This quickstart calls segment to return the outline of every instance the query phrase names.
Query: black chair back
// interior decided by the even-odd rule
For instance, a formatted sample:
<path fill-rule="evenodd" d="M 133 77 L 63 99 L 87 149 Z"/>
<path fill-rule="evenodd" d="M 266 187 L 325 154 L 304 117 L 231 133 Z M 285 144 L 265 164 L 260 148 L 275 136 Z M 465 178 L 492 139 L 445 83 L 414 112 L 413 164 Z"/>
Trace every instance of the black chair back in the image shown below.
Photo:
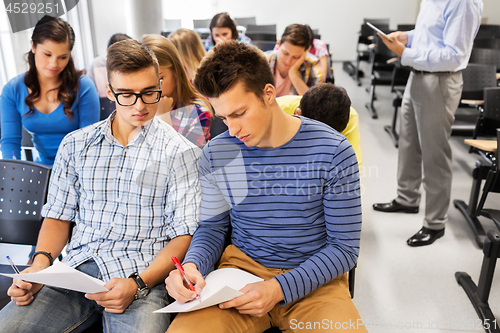
<path fill-rule="evenodd" d="M 193 25 L 194 29 L 203 28 L 209 28 L 211 20 L 212 19 L 203 19 L 199 20 L 193 20 Z"/>
<path fill-rule="evenodd" d="M 272 42 L 272 41 L 276 42 L 277 38 L 276 29 L 276 25 L 256 25 L 250 24 L 246 26 L 246 30 L 245 34 L 254 41 L 254 40 L 263 41 L 268 41 Z"/>
<path fill-rule="evenodd" d="M 262 25 L 248 24 L 246 28 L 247 28 L 246 33 L 250 32 L 255 33 L 253 32 L 262 33 L 275 34 L 276 36 L 276 24 L 268 25 Z"/>
<path fill-rule="evenodd" d="M 116 109 L 116 105 L 115 102 L 110 100 L 106 97 L 101 97 L 99 98 L 100 102 L 100 120 L 103 120 L 109 117 L 110 114 Z"/>
<path fill-rule="evenodd" d="M 0 159 L 0 243 L 4 243 L 28 245 L 36 245 L 38 235 L 43 219 L 41 215 L 41 211 L 46 199 L 51 167 L 37 163 L 19 160 L 12 160 Z M 6 277 L 0 276 L 0 309 L 10 302 L 10 298 L 7 294 L 7 290 L 12 283 L 12 279 Z M 7 273 L 14 273 L 10 265 L 0 265 L 0 272 Z M 20 263 L 16 266 L 21 270 L 28 268 Z"/>
<path fill-rule="evenodd" d="M 46 199 L 47 192 L 51 167 L 37 163 L 18 160 L 2 159 L 0 162 L 0 243 L 6 243 L 30 245 L 36 245 L 39 230 L 42 222 L 41 211 Z"/>
<path fill-rule="evenodd" d="M 235 21 L 237 25 L 248 27 L 246 26 L 250 25 L 256 25 L 256 18 L 254 17 L 242 17 L 238 18 L 234 18 Z"/>
<path fill-rule="evenodd" d="M 462 73 L 463 77 L 463 86 L 462 95 L 461 99 L 474 100 L 483 100 L 483 92 L 484 88 L 495 87 L 497 86 L 496 75 L 496 66 L 492 65 L 476 64 L 469 64 L 466 69 L 464 69 Z"/>
<path fill-rule="evenodd" d="M 480 25 L 476 38 L 482 38 L 499 39 L 500 37 L 500 25 Z"/>
<path fill-rule="evenodd" d="M 500 50 L 500 39 L 483 38 L 479 38 L 475 37 L 477 38 L 474 41 L 474 48 L 480 48 L 495 49 Z"/>
<path fill-rule="evenodd" d="M 363 44 L 368 45 L 373 43 L 373 36 L 376 36 L 376 32 L 370 27 L 365 23 L 361 26 L 361 30 L 360 35 L 358 39 L 358 44 Z M 389 32 L 389 25 L 387 24 L 377 24 L 379 25 L 374 24 L 376 26 L 381 30 L 384 32 Z M 369 22 L 373 24 L 370 20 Z"/>
<path fill-rule="evenodd" d="M 473 134 L 474 139 L 480 136 L 496 136 L 497 131 L 500 127 L 500 87 L 495 87 L 491 88 L 484 88 L 484 104 L 479 116 L 477 119 L 476 125 Z"/>
<path fill-rule="evenodd" d="M 267 51 L 273 50 L 276 44 L 276 42 L 275 40 L 271 41 L 255 40 L 252 39 L 252 44 L 257 47 L 264 52 Z"/>
<path fill-rule="evenodd" d="M 413 24 L 398 24 L 397 26 L 397 30 L 400 31 L 409 31 L 415 29 L 415 25 Z"/>
<path fill-rule="evenodd" d="M 369 22 L 374 25 L 380 28 L 381 25 L 385 25 L 389 26 L 390 22 L 390 20 L 389 18 L 377 19 L 364 18 L 363 21 L 363 23 L 365 23 Z"/>
<path fill-rule="evenodd" d="M 210 135 L 211 139 L 215 138 L 218 135 L 228 130 L 228 128 L 223 121 L 219 118 L 214 116 L 212 119 L 210 126 Z"/>
<path fill-rule="evenodd" d="M 473 48 L 470 58 L 469 63 L 483 64 L 490 65 L 495 65 L 498 71 L 500 71 L 500 49 Z"/>

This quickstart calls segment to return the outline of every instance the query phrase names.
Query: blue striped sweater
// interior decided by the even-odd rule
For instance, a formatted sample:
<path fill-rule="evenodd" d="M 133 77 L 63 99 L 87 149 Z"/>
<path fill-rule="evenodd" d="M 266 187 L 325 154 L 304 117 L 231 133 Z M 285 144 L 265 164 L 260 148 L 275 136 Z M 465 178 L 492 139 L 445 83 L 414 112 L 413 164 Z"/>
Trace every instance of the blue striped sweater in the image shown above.
<path fill-rule="evenodd" d="M 206 273 L 219 258 L 223 249 L 230 222 L 232 226 L 231 242 L 251 258 L 267 267 L 289 269 L 293 270 L 275 277 L 280 284 L 284 299 L 280 304 L 284 305 L 296 300 L 351 269 L 357 261 L 361 227 L 361 208 L 359 174 L 355 153 L 347 139 L 336 131 L 320 122 L 301 117 L 301 127 L 290 141 L 280 147 L 267 149 L 246 146 L 236 138 L 232 137 L 226 132 L 211 141 L 204 147 L 200 163 L 200 177 L 202 189 L 201 221 L 184 261 L 195 263 L 202 274 Z"/>

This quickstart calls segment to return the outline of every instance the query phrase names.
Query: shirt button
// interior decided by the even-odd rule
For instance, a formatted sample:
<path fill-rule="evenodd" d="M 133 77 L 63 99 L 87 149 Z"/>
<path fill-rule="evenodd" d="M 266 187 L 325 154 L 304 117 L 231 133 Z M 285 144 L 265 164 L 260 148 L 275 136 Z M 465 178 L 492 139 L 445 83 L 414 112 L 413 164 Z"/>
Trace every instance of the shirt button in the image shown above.
<path fill-rule="evenodd" d="M 120 198 L 115 199 L 118 201 L 116 202 L 120 202 Z"/>
<path fill-rule="evenodd" d="M 94 251 L 93 256 L 97 257 L 99 255 L 95 252 Z"/>
<path fill-rule="evenodd" d="M 111 223 L 111 226 L 114 227 L 114 223 Z"/>
<path fill-rule="evenodd" d="M 125 148 L 124 151 L 126 154 L 128 152 L 128 148 Z"/>
<path fill-rule="evenodd" d="M 121 171 L 118 175 L 118 177 L 121 177 L 122 175 Z"/>

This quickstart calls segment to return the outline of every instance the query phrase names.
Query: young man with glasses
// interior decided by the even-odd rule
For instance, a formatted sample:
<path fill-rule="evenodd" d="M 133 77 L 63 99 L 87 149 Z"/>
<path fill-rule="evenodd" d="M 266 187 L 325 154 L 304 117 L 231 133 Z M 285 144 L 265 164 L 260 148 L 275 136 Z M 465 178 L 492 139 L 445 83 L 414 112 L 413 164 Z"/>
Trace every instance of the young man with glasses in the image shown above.
<path fill-rule="evenodd" d="M 40 233 L 32 266 L 23 272 L 37 272 L 51 265 L 68 241 L 72 222 L 74 226 L 64 263 L 105 282 L 109 292 L 87 294 L 30 283 L 15 279 L 8 292 L 13 301 L 0 312 L 0 332 L 64 332 L 81 331 L 102 319 L 105 332 L 165 332 L 169 324 L 169 315 L 153 315 L 153 311 L 167 305 L 164 279 L 174 267 L 170 256 L 184 257 L 198 222 L 200 197 L 197 163 L 199 149 L 165 123 L 155 118 L 157 105 L 161 94 L 157 60 L 151 51 L 136 41 L 128 40 L 114 44 L 108 49 L 107 66 L 109 80 L 108 97 L 117 102 L 116 110 L 108 119 L 69 134 L 61 143 L 53 169 L 47 201 L 42 213 L 45 218 Z"/>

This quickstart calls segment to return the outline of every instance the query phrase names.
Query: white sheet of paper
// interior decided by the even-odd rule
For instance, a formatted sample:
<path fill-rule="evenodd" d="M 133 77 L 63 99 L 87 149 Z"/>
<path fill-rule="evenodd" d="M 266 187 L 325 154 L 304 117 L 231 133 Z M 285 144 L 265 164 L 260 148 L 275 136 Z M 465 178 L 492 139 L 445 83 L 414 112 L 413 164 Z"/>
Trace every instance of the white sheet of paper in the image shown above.
<path fill-rule="evenodd" d="M 105 283 L 103 281 L 99 280 L 68 266 L 63 263 L 57 262 L 45 269 L 35 273 L 10 274 L 0 273 L 2 275 L 13 278 L 19 278 L 25 281 L 44 284 L 49 286 L 56 287 L 87 293 L 95 293 L 109 291 L 104 287 Z"/>
<path fill-rule="evenodd" d="M 197 310 L 228 301 L 244 294 L 239 290 L 249 283 L 253 283 L 263 281 L 263 279 L 242 270 L 231 268 L 222 268 L 212 272 L 205 277 L 206 285 L 199 296 L 200 300 L 196 299 L 187 303 L 181 303 L 175 302 L 161 309 L 154 311 L 154 313 L 167 313 L 188 312 Z"/>

